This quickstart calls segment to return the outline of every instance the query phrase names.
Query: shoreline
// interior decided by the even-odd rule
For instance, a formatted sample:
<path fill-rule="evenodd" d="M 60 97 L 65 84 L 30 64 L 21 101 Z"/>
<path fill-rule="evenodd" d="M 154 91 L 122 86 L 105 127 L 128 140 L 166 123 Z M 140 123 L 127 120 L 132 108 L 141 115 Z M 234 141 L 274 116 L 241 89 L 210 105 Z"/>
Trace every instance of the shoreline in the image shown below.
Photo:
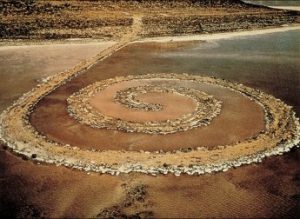
<path fill-rule="evenodd" d="M 72 45 L 76 46 L 77 45 L 98 45 L 107 43 L 108 44 L 114 44 L 118 43 L 118 41 L 112 40 L 92 39 L 88 38 L 84 39 L 74 38 L 73 39 L 51 40 L 20 40 L 20 39 L 15 41 L 13 40 L 0 40 L 0 52 L 1 50 L 10 49 L 14 49 L 28 47 L 32 47 L 51 46 L 55 46 Z"/>
<path fill-rule="evenodd" d="M 296 11 L 300 11 L 300 6 L 268 6 L 269 8 L 274 9 L 285 10 Z"/>
<path fill-rule="evenodd" d="M 195 41 L 204 41 L 219 40 L 235 38 L 240 37 L 255 36 L 267 34 L 283 32 L 287 31 L 300 30 L 300 24 L 294 24 L 294 25 L 274 27 L 270 28 L 261 29 L 245 30 L 230 32 L 214 33 L 208 34 L 186 35 L 169 36 L 149 37 L 141 38 L 134 41 L 130 42 L 130 44 L 137 43 L 149 43 L 153 42 L 158 43 L 172 42 Z M 29 46 L 36 47 L 42 46 L 65 45 L 75 45 L 90 44 L 117 43 L 120 41 L 114 40 L 101 39 L 87 38 L 69 38 L 71 39 L 49 40 L 27 40 L 19 39 L 15 40 L 7 39 L 0 39 L 0 51 L 3 50 L 13 48 L 21 48 Z"/>
<path fill-rule="evenodd" d="M 289 31 L 296 30 L 300 30 L 300 24 L 296 24 L 298 25 L 284 26 L 277 27 L 262 29 L 247 30 L 231 32 L 218 33 L 206 34 L 192 35 L 170 36 L 146 38 L 138 40 L 131 43 L 136 43 L 155 42 L 159 43 L 166 42 L 170 42 L 191 41 L 203 41 L 218 40 L 234 38 L 239 37 L 253 36 L 260 35 Z"/>

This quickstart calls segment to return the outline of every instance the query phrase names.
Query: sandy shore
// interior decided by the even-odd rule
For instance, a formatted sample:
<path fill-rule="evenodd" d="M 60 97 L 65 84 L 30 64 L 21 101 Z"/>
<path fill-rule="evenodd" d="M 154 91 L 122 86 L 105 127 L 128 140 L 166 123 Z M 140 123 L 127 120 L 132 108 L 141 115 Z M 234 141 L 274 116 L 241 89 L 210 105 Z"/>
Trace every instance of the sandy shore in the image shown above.
<path fill-rule="evenodd" d="M 149 42 L 168 42 L 172 41 L 176 42 L 183 41 L 193 41 L 202 40 L 204 41 L 217 40 L 235 38 L 251 36 L 258 35 L 268 34 L 282 32 L 294 30 L 300 30 L 300 25 L 293 25 L 291 26 L 285 26 L 273 28 L 257 30 L 251 30 L 235 32 L 224 33 L 204 34 L 195 35 L 177 36 L 156 37 L 150 38 L 145 38 L 137 41 L 135 41 L 140 43 Z"/>
<path fill-rule="evenodd" d="M 96 47 L 100 47 L 105 48 L 110 46 L 116 43 L 116 41 L 107 41 L 99 39 L 81 39 L 73 38 L 75 39 L 59 40 L 43 40 L 39 41 L 35 40 L 17 40 L 19 41 L 4 40 L 0 41 L 0 51 L 12 50 L 13 49 L 35 48 L 41 48 L 41 49 L 45 48 L 68 47 L 81 47 L 85 46 Z"/>
<path fill-rule="evenodd" d="M 227 39 L 243 37 L 276 33 L 294 30 L 300 30 L 300 25 L 296 24 L 294 25 L 277 27 L 264 29 L 248 30 L 232 32 L 219 33 L 205 34 L 191 35 L 171 36 L 155 37 L 151 37 L 141 38 L 135 41 L 131 42 L 132 43 L 159 42 L 168 42 L 172 41 L 176 42 L 191 41 L 198 41 L 202 40 L 205 41 Z M 0 41 L 0 51 L 23 48 L 40 48 L 43 46 L 65 46 L 69 45 L 76 46 L 86 45 L 95 46 L 103 45 L 107 44 L 107 46 L 111 45 L 118 41 L 107 41 L 102 39 L 80 38 L 69 38 L 71 39 L 55 40 L 4 40 Z M 286 9 L 290 8 L 294 8 L 300 11 L 300 7 L 286 7 Z"/>
<path fill-rule="evenodd" d="M 0 111 L 4 110 L 15 99 L 31 89 L 32 87 L 37 85 L 41 80 L 41 79 L 65 70 L 70 68 L 79 62 L 94 56 L 101 51 L 115 44 L 113 42 L 81 43 L 77 42 L 76 44 L 70 43 L 41 44 L 35 45 L 26 43 L 18 46 L 9 45 L 5 46 L 0 46 L 0 79 L 1 77 L 0 86 Z"/>
<path fill-rule="evenodd" d="M 278 9 L 289 10 L 296 11 L 300 11 L 300 6 L 268 6 L 271 8 Z"/>

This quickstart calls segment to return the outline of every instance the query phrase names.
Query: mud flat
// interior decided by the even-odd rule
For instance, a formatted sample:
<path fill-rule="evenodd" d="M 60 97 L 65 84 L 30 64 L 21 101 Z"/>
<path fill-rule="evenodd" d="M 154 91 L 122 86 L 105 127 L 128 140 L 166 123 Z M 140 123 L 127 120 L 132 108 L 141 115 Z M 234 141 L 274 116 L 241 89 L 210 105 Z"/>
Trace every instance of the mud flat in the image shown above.
<path fill-rule="evenodd" d="M 269 28 L 258 30 L 252 30 L 248 31 L 246 30 L 234 32 L 224 33 L 202 34 L 196 35 L 176 36 L 154 37 L 144 38 L 137 41 L 140 42 L 168 42 L 175 41 L 173 42 L 190 41 L 200 41 L 202 40 L 207 41 L 216 40 L 229 39 L 243 37 L 251 36 L 255 36 L 274 33 L 286 32 L 287 31 L 298 30 L 300 29 L 300 25 L 296 24 L 295 24 L 288 26 L 284 26 L 273 28 Z"/>
<path fill-rule="evenodd" d="M 115 42 L 90 42 L 90 43 L 79 41 L 75 43 L 69 43 L 65 41 L 64 43 L 51 42 L 46 42 L 38 44 L 38 42 L 26 42 L 22 41 L 20 42 L 8 43 L 8 45 L 0 45 L 0 76 L 2 80 L 0 82 L 0 111 L 4 110 L 5 108 L 9 106 L 11 98 L 15 99 L 24 93 L 30 90 L 35 85 L 41 82 L 41 79 L 65 70 L 74 66 L 79 62 L 96 55 L 101 50 L 113 45 Z M 36 43 L 33 46 L 32 43 Z"/>

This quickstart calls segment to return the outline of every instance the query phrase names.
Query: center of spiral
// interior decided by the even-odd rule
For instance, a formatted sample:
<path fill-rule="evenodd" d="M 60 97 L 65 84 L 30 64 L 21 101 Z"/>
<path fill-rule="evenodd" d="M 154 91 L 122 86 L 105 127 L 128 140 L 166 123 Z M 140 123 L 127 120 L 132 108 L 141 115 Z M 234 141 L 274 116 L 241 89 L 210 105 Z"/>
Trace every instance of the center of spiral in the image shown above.
<path fill-rule="evenodd" d="M 160 93 L 167 92 L 165 93 L 171 92 L 171 90 L 166 88 L 159 87 L 153 86 L 148 85 L 148 86 L 131 87 L 124 90 L 118 91 L 117 90 L 117 94 L 115 97 L 115 101 L 126 106 L 127 107 L 131 109 L 136 109 L 148 111 L 160 111 L 164 108 L 161 104 L 155 103 L 148 103 L 142 102 L 136 97 L 141 94 L 146 94 L 152 92 L 156 92 Z"/>

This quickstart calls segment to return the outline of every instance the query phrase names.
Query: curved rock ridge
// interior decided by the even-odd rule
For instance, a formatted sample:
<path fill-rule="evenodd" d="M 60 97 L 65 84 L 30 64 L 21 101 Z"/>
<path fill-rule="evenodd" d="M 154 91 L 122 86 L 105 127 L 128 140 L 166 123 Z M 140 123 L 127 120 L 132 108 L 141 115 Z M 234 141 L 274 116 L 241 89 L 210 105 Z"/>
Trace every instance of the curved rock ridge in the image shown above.
<path fill-rule="evenodd" d="M 185 114 L 178 118 L 161 121 L 148 121 L 142 122 L 132 121 L 128 121 L 115 117 L 108 116 L 94 109 L 89 102 L 92 97 L 109 86 L 125 81 L 139 80 L 142 81 L 145 76 L 134 76 L 130 75 L 126 77 L 117 77 L 113 79 L 104 80 L 93 84 L 73 94 L 67 99 L 68 105 L 68 110 L 69 114 L 80 122 L 95 128 L 103 128 L 119 130 L 127 132 L 141 132 L 149 134 L 168 134 L 180 131 L 186 131 L 197 127 L 209 125 L 212 119 L 220 113 L 221 109 L 221 101 L 217 100 L 212 96 L 198 90 L 185 87 L 168 87 L 164 84 L 158 85 L 150 85 L 126 88 L 128 89 L 118 91 L 115 97 L 115 101 L 131 109 L 136 109 L 150 111 L 162 111 L 164 107 L 159 104 L 144 103 L 137 100 L 137 94 L 158 93 L 168 93 L 185 96 L 193 99 L 196 104 L 195 110 L 191 113 Z M 163 75 L 163 79 L 177 80 L 176 75 L 171 75 Z M 153 79 L 160 81 L 160 75 L 158 74 L 152 77 L 146 76 L 146 80 Z M 178 107 L 175 102 L 173 107 Z"/>
<path fill-rule="evenodd" d="M 151 78 L 155 77 L 164 78 L 175 78 L 178 80 L 192 80 L 196 82 L 218 85 L 235 91 L 254 101 L 263 107 L 265 113 L 266 127 L 259 135 L 249 139 L 229 145 L 220 145 L 211 151 L 204 147 L 192 148 L 187 151 L 183 151 L 179 150 L 166 152 L 162 150 L 153 152 L 143 151 L 117 151 L 107 150 L 103 151 L 87 150 L 80 149 L 76 146 L 64 145 L 49 140 L 35 129 L 30 123 L 28 117 L 36 104 L 41 98 L 61 84 L 66 82 L 69 78 L 60 74 L 51 77 L 42 84 L 25 94 L 10 107 L 1 114 L 0 119 L 0 139 L 13 151 L 36 161 L 65 166 L 89 172 L 108 173 L 114 175 L 122 173 L 137 172 L 155 175 L 162 174 L 172 173 L 178 176 L 182 173 L 191 174 L 189 175 L 209 173 L 217 171 L 227 171 L 229 168 L 262 161 L 263 158 L 273 155 L 280 155 L 288 151 L 293 147 L 299 145 L 300 139 L 300 127 L 299 120 L 290 106 L 272 96 L 257 90 L 242 85 L 219 79 L 209 77 L 193 76 L 185 74 L 169 74 L 141 75 L 140 78 Z M 77 69 L 73 69 L 73 74 L 68 74 L 74 75 Z"/>
<path fill-rule="evenodd" d="M 141 102 L 138 98 L 137 96 L 141 94 L 145 94 L 149 92 L 162 92 L 160 93 L 167 92 L 172 92 L 168 89 L 164 89 L 160 87 L 156 87 L 148 85 L 149 86 L 137 87 L 132 87 L 118 91 L 117 90 L 117 95 L 114 97 L 115 101 L 127 107 L 132 109 L 136 109 L 148 111 L 160 111 L 164 108 L 161 104 L 151 103 Z"/>

